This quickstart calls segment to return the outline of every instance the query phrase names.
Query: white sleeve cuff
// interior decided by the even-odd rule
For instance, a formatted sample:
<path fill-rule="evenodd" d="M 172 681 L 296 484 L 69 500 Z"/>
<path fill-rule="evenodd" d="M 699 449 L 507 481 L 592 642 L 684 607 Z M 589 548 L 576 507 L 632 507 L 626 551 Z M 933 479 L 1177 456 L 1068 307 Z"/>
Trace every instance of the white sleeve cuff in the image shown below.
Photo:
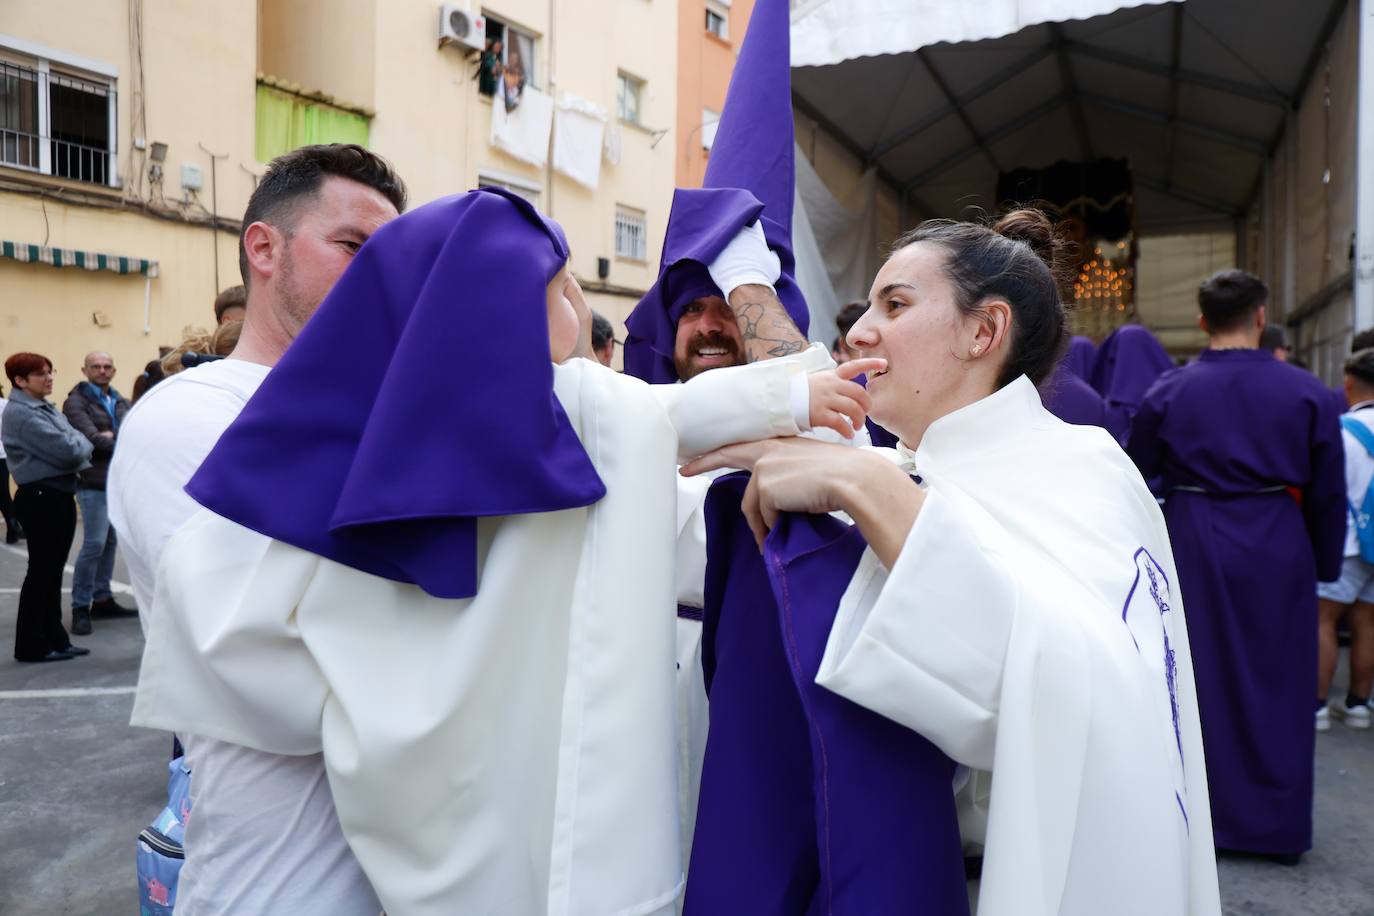
<path fill-rule="evenodd" d="M 806 431 L 811 428 L 810 417 L 810 411 L 809 376 L 799 367 L 789 367 L 789 399 L 793 418 L 799 430 Z"/>

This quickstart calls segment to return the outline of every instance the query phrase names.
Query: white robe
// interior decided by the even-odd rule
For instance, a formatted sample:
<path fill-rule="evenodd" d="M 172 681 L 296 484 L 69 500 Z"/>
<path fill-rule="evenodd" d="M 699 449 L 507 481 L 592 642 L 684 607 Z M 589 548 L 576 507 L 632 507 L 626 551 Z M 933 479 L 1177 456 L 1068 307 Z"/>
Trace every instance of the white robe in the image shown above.
<path fill-rule="evenodd" d="M 674 677 L 675 468 L 680 460 L 730 442 L 797 433 L 789 401 L 789 376 L 815 357 L 808 355 L 705 374 L 687 385 L 651 387 L 583 359 L 555 367 L 555 391 L 606 487 L 607 496 L 588 508 L 479 520 L 480 592 L 469 600 L 444 600 L 276 542 L 203 510 L 172 537 L 163 555 L 133 718 L 136 725 L 200 734 L 279 754 L 322 753 L 345 835 L 391 916 L 482 914 L 596 916 L 671 913 L 682 886 Z"/>
<path fill-rule="evenodd" d="M 986 844 L 978 916 L 1220 914 L 1205 768 L 1185 619 L 1167 533 L 1157 505 L 1133 465 L 1112 439 L 1097 428 L 1068 426 L 1045 411 L 1033 385 L 1023 377 L 992 396 L 934 422 L 915 453 L 886 451 L 922 477 L 928 496 L 891 572 L 866 551 L 841 603 L 817 678 L 819 684 L 922 733 L 959 763 L 993 773 L 985 836 L 969 838 Z"/>

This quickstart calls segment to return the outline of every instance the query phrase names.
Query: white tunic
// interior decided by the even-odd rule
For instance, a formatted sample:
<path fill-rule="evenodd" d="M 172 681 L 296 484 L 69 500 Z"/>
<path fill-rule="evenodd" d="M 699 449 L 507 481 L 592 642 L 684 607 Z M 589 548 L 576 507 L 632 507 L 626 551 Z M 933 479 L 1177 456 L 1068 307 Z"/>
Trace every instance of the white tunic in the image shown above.
<path fill-rule="evenodd" d="M 1167 533 L 1157 505 L 1123 450 L 1100 429 L 1066 425 L 1044 410 L 1034 386 L 1023 377 L 1004 389 L 931 425 L 916 452 L 887 452 L 922 477 L 928 496 L 891 572 L 867 551 L 841 603 L 816 682 L 923 734 L 959 763 L 993 773 L 985 841 L 978 916 L 1220 914 L 1206 776 L 1185 620 Z"/>
<path fill-rule="evenodd" d="M 280 755 L 323 753 L 344 833 L 390 916 L 441 914 L 669 914 L 681 889 L 674 681 L 674 553 L 677 461 L 729 442 L 796 433 L 787 395 L 796 359 L 707 373 L 686 385 L 657 390 L 582 359 L 555 368 L 555 391 L 609 492 L 591 507 L 478 521 L 481 569 L 478 595 L 463 601 L 437 599 L 416 588 L 363 573 L 249 531 L 204 511 L 175 534 L 164 551 L 133 719 L 136 724 L 198 733 Z"/>

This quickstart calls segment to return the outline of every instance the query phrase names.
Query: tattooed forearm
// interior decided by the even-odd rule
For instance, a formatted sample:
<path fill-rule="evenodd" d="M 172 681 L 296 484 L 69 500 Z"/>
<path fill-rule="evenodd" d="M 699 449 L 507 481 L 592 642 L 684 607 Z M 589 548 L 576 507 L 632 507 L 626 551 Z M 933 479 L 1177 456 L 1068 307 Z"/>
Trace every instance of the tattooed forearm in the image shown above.
<path fill-rule="evenodd" d="M 748 361 L 753 362 L 801 352 L 807 348 L 808 343 L 771 288 L 755 285 L 746 285 L 733 290 L 729 302 L 739 325 Z"/>

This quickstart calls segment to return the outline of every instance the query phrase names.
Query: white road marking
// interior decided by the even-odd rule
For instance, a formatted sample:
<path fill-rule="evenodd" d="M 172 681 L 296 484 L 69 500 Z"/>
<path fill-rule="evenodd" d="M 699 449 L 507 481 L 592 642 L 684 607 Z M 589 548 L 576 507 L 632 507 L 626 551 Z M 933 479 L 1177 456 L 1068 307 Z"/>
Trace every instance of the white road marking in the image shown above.
<path fill-rule="evenodd" d="M 128 695 L 136 692 L 136 686 L 116 686 L 110 687 L 61 688 L 24 690 L 0 690 L 0 700 L 11 699 L 35 699 L 68 698 L 114 695 Z"/>
<path fill-rule="evenodd" d="M 117 580 L 111 580 L 111 591 L 119 593 L 132 594 L 133 590 L 131 585 Z M 8 544 L 0 543 L 0 548 L 27 559 L 28 555 L 27 549 Z M 74 567 L 70 564 L 64 564 L 64 572 L 68 574 L 74 574 Z M 0 593 L 17 593 L 19 589 L 0 589 Z M 71 588 L 64 588 L 63 592 L 70 592 Z"/>

